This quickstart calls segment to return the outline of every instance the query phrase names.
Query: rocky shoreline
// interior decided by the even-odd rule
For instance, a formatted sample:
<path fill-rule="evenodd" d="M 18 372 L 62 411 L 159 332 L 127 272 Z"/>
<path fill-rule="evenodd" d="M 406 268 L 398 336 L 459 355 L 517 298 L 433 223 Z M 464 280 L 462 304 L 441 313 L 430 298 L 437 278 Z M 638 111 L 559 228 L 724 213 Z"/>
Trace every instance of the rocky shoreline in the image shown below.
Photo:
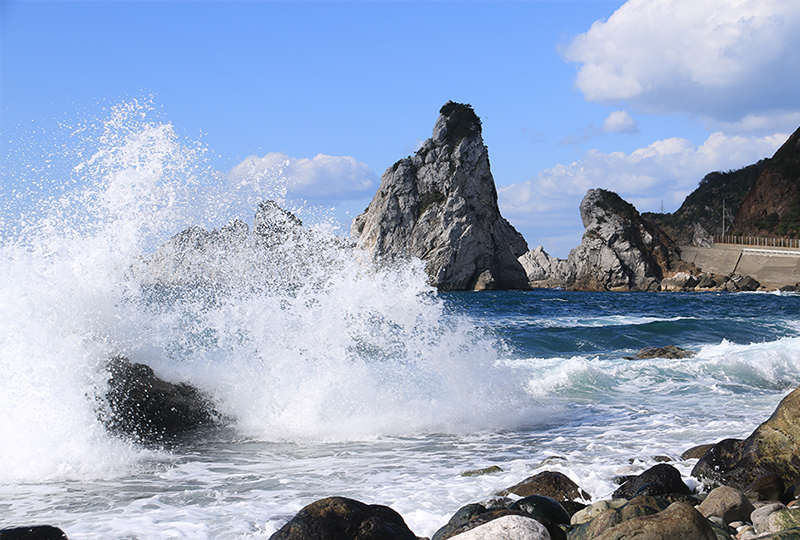
<path fill-rule="evenodd" d="M 782 400 L 772 415 L 745 440 L 730 439 L 693 447 L 681 454 L 681 461 L 698 459 L 691 473 L 703 490 L 693 492 L 667 457 L 640 475 L 616 478 L 619 487 L 609 500 L 593 501 L 581 487 L 559 471 L 543 471 L 478 502 L 465 503 L 429 540 L 619 540 L 633 538 L 640 540 L 750 540 L 754 538 L 800 540 L 800 386 Z M 155 376 L 151 368 L 117 356 L 108 363 L 109 388 L 98 413 L 109 430 L 145 443 L 161 444 L 182 433 L 215 423 L 219 418 L 210 402 L 189 385 L 168 383 Z M 270 540 L 418 540 L 397 512 L 386 506 L 365 503 L 342 497 L 330 497 L 308 504 L 272 536 Z M 37 525 L 0 530 L 0 540 L 64 540 L 68 536 L 58 527 Z M 666 357 L 691 357 L 692 351 L 669 347 L 643 349 L 633 358 Z M 498 472 L 497 466 L 462 473 L 470 477 Z"/>
<path fill-rule="evenodd" d="M 590 503 L 588 495 L 574 482 L 560 472 L 544 471 L 502 491 L 483 501 L 465 504 L 429 540 L 624 540 L 748 540 L 755 539 L 800 540 L 800 386 L 781 401 L 772 416 L 743 441 L 728 439 L 717 443 L 690 448 L 680 458 L 684 460 L 699 458 L 691 474 L 711 491 L 694 493 L 683 480 L 678 470 L 668 463 L 660 463 L 636 476 L 619 478 L 619 486 L 610 499 Z M 329 497 L 309 504 L 272 536 L 270 540 L 414 540 L 418 538 L 406 525 L 401 516 L 389 507 L 364 503 L 341 497 Z"/>

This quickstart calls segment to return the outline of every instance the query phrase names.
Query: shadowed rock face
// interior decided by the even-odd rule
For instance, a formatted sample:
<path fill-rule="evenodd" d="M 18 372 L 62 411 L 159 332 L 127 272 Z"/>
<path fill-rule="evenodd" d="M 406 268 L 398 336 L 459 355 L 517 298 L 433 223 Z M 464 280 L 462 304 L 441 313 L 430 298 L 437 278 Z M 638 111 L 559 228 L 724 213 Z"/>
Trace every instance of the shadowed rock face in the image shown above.
<path fill-rule="evenodd" d="M 109 362 L 108 371 L 110 375 L 107 392 L 105 396 L 109 411 L 105 419 L 107 427 L 112 431 L 123 434 L 130 435 L 143 440 L 152 441 L 179 434 L 214 422 L 215 415 L 209 402 L 193 387 L 184 383 L 178 384 L 169 383 L 157 377 L 149 366 L 131 362 L 125 357 L 115 357 Z"/>
<path fill-rule="evenodd" d="M 790 485 L 800 481 L 800 386 L 784 398 L 769 419 L 761 425 L 745 440 L 727 439 L 716 444 L 699 460 L 692 472 L 693 476 L 742 490 L 759 478 L 769 473 L 775 473 Z"/>
<path fill-rule="evenodd" d="M 490 169 L 488 151 L 482 140 L 480 120 L 469 105 L 448 102 L 441 110 L 431 138 L 425 141 L 417 154 L 399 161 L 383 174 L 379 189 L 366 211 L 353 221 L 352 233 L 362 247 L 385 259 L 416 257 L 424 260 L 430 283 L 441 290 L 528 289 L 527 276 L 517 258 L 527 251 L 527 244 L 521 235 L 500 215 L 495 185 Z"/>

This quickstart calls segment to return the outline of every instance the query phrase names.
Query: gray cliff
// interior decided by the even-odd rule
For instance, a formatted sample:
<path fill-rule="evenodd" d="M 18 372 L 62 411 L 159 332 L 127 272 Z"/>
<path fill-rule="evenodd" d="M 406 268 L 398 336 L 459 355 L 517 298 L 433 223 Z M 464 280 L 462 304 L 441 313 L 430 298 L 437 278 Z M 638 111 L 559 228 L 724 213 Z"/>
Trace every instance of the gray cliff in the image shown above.
<path fill-rule="evenodd" d="M 383 174 L 379 189 L 366 211 L 354 220 L 352 230 L 360 245 L 382 259 L 416 257 L 425 262 L 430 283 L 441 291 L 498 289 L 528 289 L 528 278 L 518 258 L 528 250 L 525 240 L 500 214 L 494 180 L 491 173 L 487 149 L 481 135 L 481 122 L 470 106 L 449 102 L 441 108 L 430 139 L 426 140 L 416 154 L 400 160 Z"/>
<path fill-rule="evenodd" d="M 585 229 L 581 244 L 572 250 L 566 260 L 551 258 L 541 247 L 524 255 L 520 260 L 526 270 L 532 287 L 563 287 L 574 290 L 603 291 L 659 291 L 661 280 L 682 271 L 688 271 L 692 268 L 680 259 L 680 252 L 676 244 L 660 229 L 642 218 L 633 206 L 612 192 L 600 189 L 593 189 L 588 191 L 580 205 L 581 218 Z"/>

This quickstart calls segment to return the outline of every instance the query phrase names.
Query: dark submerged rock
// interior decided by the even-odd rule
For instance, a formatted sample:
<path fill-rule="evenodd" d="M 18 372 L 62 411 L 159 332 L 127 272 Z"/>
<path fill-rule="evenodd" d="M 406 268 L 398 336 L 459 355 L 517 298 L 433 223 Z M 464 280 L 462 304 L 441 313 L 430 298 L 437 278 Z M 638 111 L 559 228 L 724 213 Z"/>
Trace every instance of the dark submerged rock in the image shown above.
<path fill-rule="evenodd" d="M 133 363 L 125 357 L 117 356 L 110 361 L 107 369 L 110 375 L 107 392 L 105 398 L 108 408 L 104 420 L 107 426 L 111 431 L 132 436 L 145 440 L 159 440 L 163 438 L 180 434 L 212 423 L 217 419 L 210 402 L 195 388 L 184 383 L 173 384 L 156 377 L 151 367 L 142 364 Z"/>
<path fill-rule="evenodd" d="M 632 357 L 624 357 L 627 359 L 649 359 L 656 358 L 677 359 L 690 358 L 696 355 L 695 351 L 688 350 L 672 345 L 668 345 L 661 347 L 650 347 L 641 349 L 637 354 Z"/>
<path fill-rule="evenodd" d="M 67 540 L 67 536 L 65 532 L 59 528 L 47 525 L 40 526 L 21 527 L 0 529 L 0 540 Z"/>
<path fill-rule="evenodd" d="M 682 480 L 679 471 L 672 466 L 667 464 L 658 464 L 645 471 L 638 476 L 630 479 L 623 484 L 613 493 L 613 498 L 619 498 L 632 499 L 637 493 L 637 491 L 647 486 L 644 492 L 639 494 L 656 494 L 661 495 L 672 494 L 691 495 L 692 491 Z"/>
<path fill-rule="evenodd" d="M 370 505 L 351 499 L 340 497 L 330 497 L 313 502 L 302 509 L 269 539 L 271 540 L 417 540 L 415 535 L 409 530 L 402 517 L 390 507 L 379 505 Z"/>

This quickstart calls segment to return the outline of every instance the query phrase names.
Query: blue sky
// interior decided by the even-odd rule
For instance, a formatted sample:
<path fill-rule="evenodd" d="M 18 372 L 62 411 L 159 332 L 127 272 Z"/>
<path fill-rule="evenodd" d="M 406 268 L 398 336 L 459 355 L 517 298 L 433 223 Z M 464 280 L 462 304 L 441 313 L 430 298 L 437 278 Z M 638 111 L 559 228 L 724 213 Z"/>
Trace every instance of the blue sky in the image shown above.
<path fill-rule="evenodd" d="M 369 204 L 384 170 L 416 149 L 430 135 L 440 107 L 448 100 L 470 103 L 482 120 L 502 213 L 524 235 L 532 249 L 539 245 L 561 258 L 579 242 L 583 231 L 577 206 L 588 188 L 614 189 L 641 211 L 675 210 L 707 172 L 741 167 L 768 156 L 800 125 L 800 4 L 794 0 L 636 0 L 467 2 L 447 1 L 270 2 L 158 1 L 1 1 L 0 8 L 0 126 L 3 148 L 2 190 L 5 213 L 35 203 L 65 182 L 43 164 L 44 147 L 58 148 L 69 127 L 131 100 L 150 100 L 160 122 L 170 123 L 179 137 L 206 147 L 209 165 L 223 177 L 236 178 L 243 170 L 288 164 L 289 196 L 331 209 L 345 223 Z M 48 160 L 68 159 L 52 151 Z"/>

